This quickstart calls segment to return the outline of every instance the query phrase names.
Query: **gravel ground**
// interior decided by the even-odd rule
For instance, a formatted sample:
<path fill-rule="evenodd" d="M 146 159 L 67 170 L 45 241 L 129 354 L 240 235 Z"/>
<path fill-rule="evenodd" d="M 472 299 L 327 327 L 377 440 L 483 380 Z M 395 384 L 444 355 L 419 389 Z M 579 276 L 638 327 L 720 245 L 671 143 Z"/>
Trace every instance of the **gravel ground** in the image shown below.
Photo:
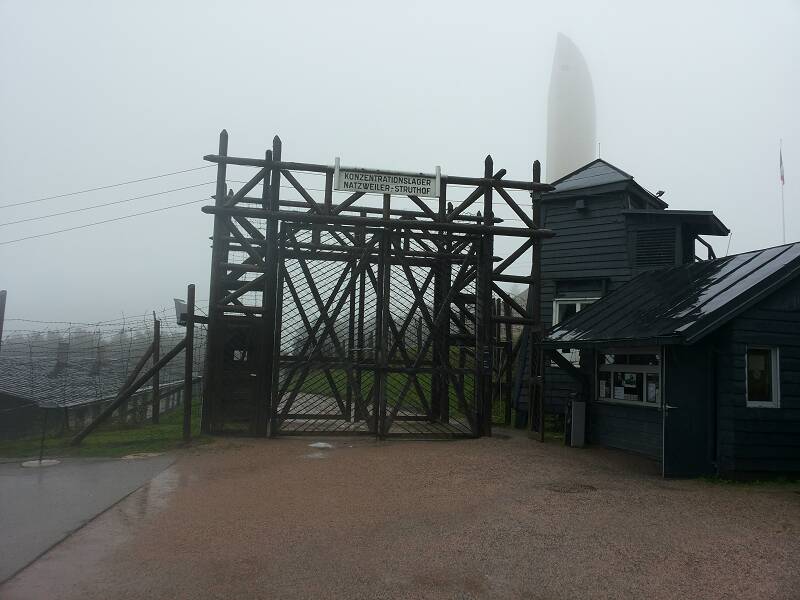
<path fill-rule="evenodd" d="M 1 598 L 365 598 L 800 598 L 800 485 L 735 485 L 693 480 L 663 481 L 654 462 L 603 449 L 574 450 L 553 444 L 539 444 L 513 433 L 508 439 L 493 438 L 450 442 L 375 442 L 363 439 L 329 439 L 333 449 L 308 447 L 317 439 L 227 440 L 182 454 L 174 465 L 41 558 L 0 589 Z"/>

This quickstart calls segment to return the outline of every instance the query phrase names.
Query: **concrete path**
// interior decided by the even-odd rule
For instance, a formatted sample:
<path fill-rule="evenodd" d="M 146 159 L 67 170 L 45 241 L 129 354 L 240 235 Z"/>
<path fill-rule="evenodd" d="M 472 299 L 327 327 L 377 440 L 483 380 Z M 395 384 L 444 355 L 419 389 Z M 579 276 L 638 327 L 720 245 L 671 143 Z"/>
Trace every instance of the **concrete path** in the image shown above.
<path fill-rule="evenodd" d="M 143 459 L 122 460 L 94 459 L 63 459 L 59 465 L 35 468 L 22 468 L 21 461 L 0 463 L 0 582 L 6 580 L 61 540 L 152 478 L 172 463 L 174 458 L 168 455 Z"/>

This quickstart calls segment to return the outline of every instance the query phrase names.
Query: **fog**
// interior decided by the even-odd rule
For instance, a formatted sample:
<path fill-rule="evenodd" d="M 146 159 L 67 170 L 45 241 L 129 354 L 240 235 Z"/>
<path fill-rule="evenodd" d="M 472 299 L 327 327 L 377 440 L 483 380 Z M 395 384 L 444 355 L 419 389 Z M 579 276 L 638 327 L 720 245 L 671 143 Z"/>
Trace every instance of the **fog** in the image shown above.
<path fill-rule="evenodd" d="M 600 156 L 634 176 L 646 189 L 667 191 L 663 198 L 674 209 L 713 210 L 732 231 L 732 238 L 708 238 L 721 255 L 782 243 L 778 145 L 783 138 L 787 242 L 800 239 L 800 76 L 800 2 L 610 2 L 277 3 L 273 2 L 0 2 L 0 206 L 203 166 L 202 156 L 216 151 L 219 130 L 228 129 L 231 155 L 261 157 L 276 133 L 283 139 L 284 159 L 331 164 L 340 155 L 343 164 L 430 172 L 438 164 L 446 174 L 481 175 L 486 153 L 514 179 L 529 179 L 532 160 L 545 160 L 548 83 L 557 32 L 568 35 L 584 55 L 593 80 Z M 205 198 L 214 192 L 212 184 L 55 217 L 11 224 L 16 221 L 213 181 L 213 167 L 125 186 L 0 209 L 0 289 L 8 289 L 7 318 L 95 322 L 166 306 L 192 282 L 198 285 L 198 299 L 207 299 L 212 218 L 200 212 L 202 202 L 91 227 L 9 243 L 22 238 Z"/>

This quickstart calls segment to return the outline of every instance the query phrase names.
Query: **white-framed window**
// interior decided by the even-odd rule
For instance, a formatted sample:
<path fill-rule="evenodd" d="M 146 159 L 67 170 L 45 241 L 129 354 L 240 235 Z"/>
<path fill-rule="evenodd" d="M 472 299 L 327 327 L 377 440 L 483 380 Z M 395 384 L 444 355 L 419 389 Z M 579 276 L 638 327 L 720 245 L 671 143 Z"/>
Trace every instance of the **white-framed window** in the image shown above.
<path fill-rule="evenodd" d="M 746 350 L 746 407 L 771 407 L 778 408 L 780 404 L 780 371 L 779 366 L 780 360 L 778 347 L 754 346 L 748 346 Z"/>
<path fill-rule="evenodd" d="M 558 298 L 553 300 L 553 313 L 552 324 L 554 326 L 574 315 L 585 307 L 597 301 L 600 298 Z"/>
<path fill-rule="evenodd" d="M 653 407 L 661 407 L 661 355 L 658 348 L 638 348 L 634 349 L 609 349 L 598 354 L 597 373 L 597 401 Z"/>
<path fill-rule="evenodd" d="M 558 298 L 553 300 L 553 326 L 557 325 L 561 322 L 569 318 L 587 306 L 598 300 L 600 298 Z M 579 364 L 580 357 L 578 349 L 569 351 L 559 350 L 561 354 L 576 366 Z"/>

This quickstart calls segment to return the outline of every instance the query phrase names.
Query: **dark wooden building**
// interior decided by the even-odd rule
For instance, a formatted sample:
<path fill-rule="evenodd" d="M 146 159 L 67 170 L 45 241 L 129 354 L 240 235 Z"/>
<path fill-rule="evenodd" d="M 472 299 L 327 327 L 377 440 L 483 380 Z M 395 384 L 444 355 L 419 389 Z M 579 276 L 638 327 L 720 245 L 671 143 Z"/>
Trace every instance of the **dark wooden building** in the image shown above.
<path fill-rule="evenodd" d="M 580 349 L 580 363 L 574 374 L 583 384 L 582 396 L 587 399 L 586 431 L 588 442 L 641 453 L 662 461 L 664 476 L 687 476 L 703 474 L 743 472 L 800 472 L 800 242 L 727 257 L 644 272 L 554 328 L 544 342 L 552 348 Z"/>
<path fill-rule="evenodd" d="M 651 269 L 694 263 L 700 258 L 714 257 L 711 249 L 701 235 L 725 236 L 730 231 L 712 212 L 668 210 L 666 202 L 637 183 L 630 175 L 600 158 L 553 182 L 555 190 L 542 196 L 542 218 L 544 227 L 555 232 L 555 237 L 544 241 L 542 251 L 542 321 L 547 327 L 556 325 L 625 284 L 638 274 Z M 574 378 L 548 362 L 545 371 L 545 410 L 551 414 L 563 414 L 565 405 L 578 391 Z M 525 386 L 518 384 L 517 407 L 521 412 L 526 409 Z M 568 359 L 577 364 L 577 353 L 565 354 Z"/>

